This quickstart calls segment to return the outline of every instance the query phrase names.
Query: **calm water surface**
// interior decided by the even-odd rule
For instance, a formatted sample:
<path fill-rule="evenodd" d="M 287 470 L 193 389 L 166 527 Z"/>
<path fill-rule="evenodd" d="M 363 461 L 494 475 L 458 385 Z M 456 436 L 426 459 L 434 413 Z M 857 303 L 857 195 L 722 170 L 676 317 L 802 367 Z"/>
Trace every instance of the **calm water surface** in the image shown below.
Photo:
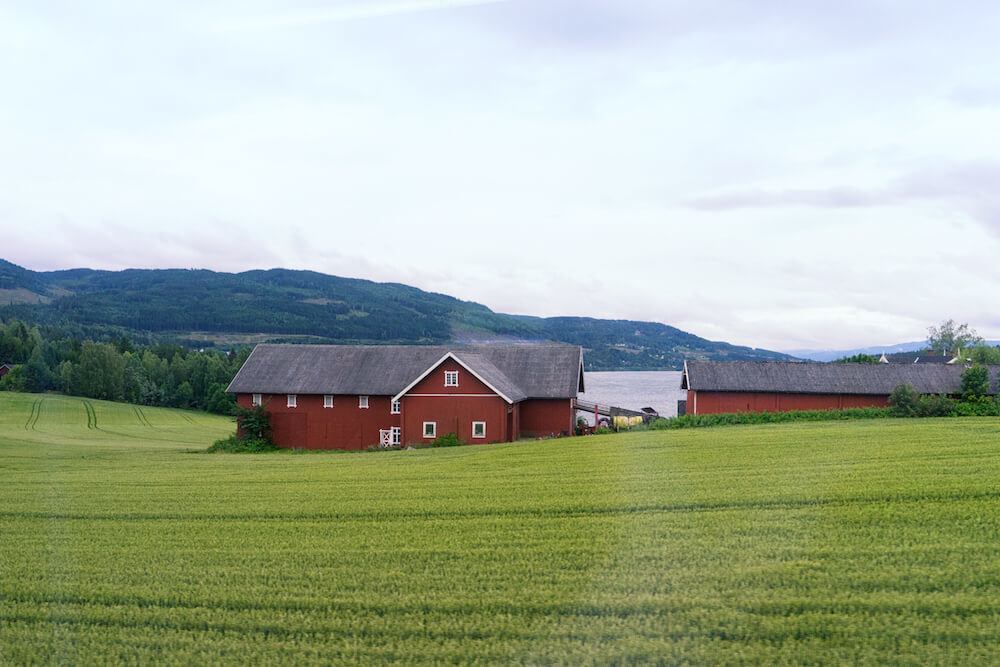
<path fill-rule="evenodd" d="M 585 392 L 579 396 L 583 400 L 635 410 L 648 406 L 654 408 L 661 416 L 672 417 L 677 415 L 677 401 L 686 399 L 686 393 L 679 389 L 682 375 L 681 371 L 623 371 L 619 372 L 586 372 L 585 377 Z"/>

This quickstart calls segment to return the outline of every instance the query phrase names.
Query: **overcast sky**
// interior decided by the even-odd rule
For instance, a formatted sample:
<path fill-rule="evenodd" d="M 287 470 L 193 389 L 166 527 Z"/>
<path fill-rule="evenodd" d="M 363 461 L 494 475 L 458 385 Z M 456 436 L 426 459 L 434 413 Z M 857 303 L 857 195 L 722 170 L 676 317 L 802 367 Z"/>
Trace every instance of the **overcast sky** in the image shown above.
<path fill-rule="evenodd" d="M 952 317 L 1000 339 L 1000 2 L 732 2 L 648 0 L 416 0 L 139 3 L 130 1 L 16 2 L 0 4 L 0 256 L 37 270 L 64 268 L 195 267 L 231 271 L 277 266 L 404 283 L 484 303 L 498 311 L 542 315 L 581 315 L 661 321 L 715 339 L 776 349 L 884 344 L 922 338 L 927 326 Z"/>

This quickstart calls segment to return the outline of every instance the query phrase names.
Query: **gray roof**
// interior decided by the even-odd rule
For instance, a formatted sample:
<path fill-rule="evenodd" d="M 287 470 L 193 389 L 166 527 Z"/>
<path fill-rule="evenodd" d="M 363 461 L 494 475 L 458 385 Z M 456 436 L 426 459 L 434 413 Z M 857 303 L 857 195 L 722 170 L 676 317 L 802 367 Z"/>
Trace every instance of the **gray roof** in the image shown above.
<path fill-rule="evenodd" d="M 450 352 L 462 363 L 514 402 L 528 398 L 570 398 L 583 390 L 582 351 L 578 346 L 554 343 L 453 346 L 375 346 L 258 344 L 226 390 L 231 393 L 396 395 L 443 357 Z"/>
<path fill-rule="evenodd" d="M 837 363 L 761 362 L 731 362 L 687 361 L 682 379 L 682 388 L 704 391 L 827 394 L 888 395 L 900 384 L 910 384 L 921 394 L 957 394 L 961 392 L 961 377 L 966 367 L 962 365 L 932 364 L 871 364 Z M 990 366 L 991 393 L 997 393 L 1000 380 L 1000 366 Z"/>
<path fill-rule="evenodd" d="M 902 353 L 893 353 L 884 355 L 889 363 L 915 363 L 926 364 L 931 363 L 948 364 L 956 362 L 956 357 L 951 355 L 939 355 L 931 353 L 911 352 L 906 352 Z"/>

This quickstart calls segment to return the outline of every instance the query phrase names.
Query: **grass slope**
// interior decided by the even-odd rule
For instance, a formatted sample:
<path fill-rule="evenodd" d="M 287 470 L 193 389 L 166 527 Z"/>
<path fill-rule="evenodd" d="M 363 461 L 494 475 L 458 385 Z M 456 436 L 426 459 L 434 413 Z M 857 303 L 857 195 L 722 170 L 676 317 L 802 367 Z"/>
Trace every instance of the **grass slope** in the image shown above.
<path fill-rule="evenodd" d="M 593 437 L 497 446 L 369 454 L 204 455 L 191 453 L 232 427 L 225 419 L 63 398 L 0 394 L 0 662 L 254 662 L 596 662 L 623 661 L 812 663 L 825 662 L 996 663 L 1000 650 L 1000 419 L 969 419 L 789 424 Z"/>

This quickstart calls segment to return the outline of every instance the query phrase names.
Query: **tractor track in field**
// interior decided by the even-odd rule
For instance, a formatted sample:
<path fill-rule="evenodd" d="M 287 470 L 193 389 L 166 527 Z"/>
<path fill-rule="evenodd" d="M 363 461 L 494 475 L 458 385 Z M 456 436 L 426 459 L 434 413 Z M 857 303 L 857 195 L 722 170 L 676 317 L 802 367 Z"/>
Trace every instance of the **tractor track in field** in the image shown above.
<path fill-rule="evenodd" d="M 32 404 L 30 413 L 23 429 L 32 431 L 37 430 L 36 426 L 40 416 L 40 409 L 42 404 L 45 399 L 43 398 L 38 398 Z"/>
<path fill-rule="evenodd" d="M 96 412 L 91 402 L 87 400 L 83 400 L 82 402 L 87 413 L 87 428 L 93 430 L 100 430 L 97 421 Z"/>
<path fill-rule="evenodd" d="M 133 409 L 141 425 L 152 428 L 152 424 L 148 420 L 141 408 L 138 406 L 133 406 Z"/>
<path fill-rule="evenodd" d="M 29 415 L 24 425 L 24 430 L 30 430 L 30 426 L 34 417 L 35 411 L 39 401 L 39 399 L 35 399 L 32 404 L 30 410 Z"/>

